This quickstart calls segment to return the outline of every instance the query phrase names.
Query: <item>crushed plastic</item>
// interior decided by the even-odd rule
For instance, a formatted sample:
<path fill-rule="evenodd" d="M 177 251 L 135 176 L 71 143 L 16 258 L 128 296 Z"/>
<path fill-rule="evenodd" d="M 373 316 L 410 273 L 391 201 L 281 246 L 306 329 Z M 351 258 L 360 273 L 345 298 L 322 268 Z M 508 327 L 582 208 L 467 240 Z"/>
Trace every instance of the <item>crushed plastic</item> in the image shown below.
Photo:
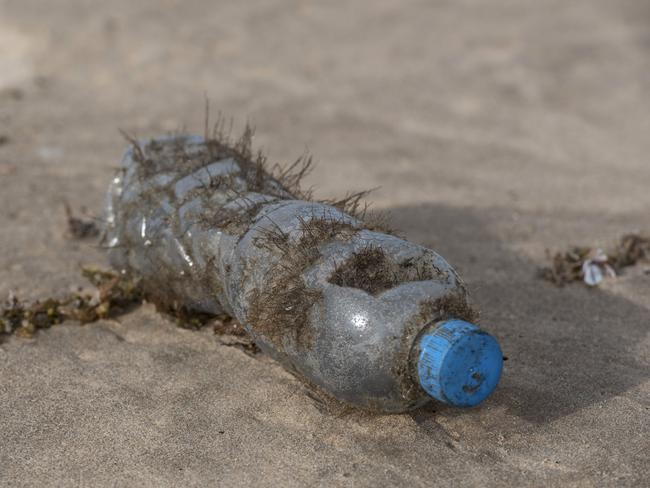
<path fill-rule="evenodd" d="M 616 271 L 608 264 L 609 258 L 601 249 L 595 249 L 590 252 L 585 259 L 582 265 L 583 281 L 590 286 L 597 286 L 605 277 L 616 278 Z"/>
<path fill-rule="evenodd" d="M 176 308 L 212 315 L 229 314 L 241 324 L 261 350 L 272 356 L 314 388 L 347 403 L 370 410 L 389 412 L 406 411 L 431 400 L 415 373 L 420 332 L 448 319 L 473 320 L 474 312 L 468 304 L 466 288 L 454 269 L 437 253 L 380 229 L 378 223 L 369 221 L 360 200 L 364 193 L 352 194 L 339 201 L 316 201 L 298 186 L 311 161 L 300 159 L 286 170 L 265 167 L 265 157 L 252 151 L 249 130 L 236 142 L 221 137 L 173 136 L 140 143 L 134 140 L 124 156 L 121 169 L 109 188 L 104 243 L 120 242 L 108 249 L 112 266 L 140 280 L 145 297 L 163 309 Z M 444 379 L 452 385 L 466 384 L 466 372 L 459 371 L 475 359 L 470 357 Z"/>

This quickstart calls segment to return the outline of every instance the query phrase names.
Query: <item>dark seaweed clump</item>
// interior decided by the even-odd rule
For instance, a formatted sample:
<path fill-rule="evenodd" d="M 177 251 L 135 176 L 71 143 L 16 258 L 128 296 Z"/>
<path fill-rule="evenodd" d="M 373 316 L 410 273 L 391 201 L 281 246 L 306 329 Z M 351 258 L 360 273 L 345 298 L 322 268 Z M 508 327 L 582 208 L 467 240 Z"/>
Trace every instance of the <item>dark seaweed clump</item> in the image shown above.
<path fill-rule="evenodd" d="M 142 302 L 142 290 L 138 282 L 114 272 L 92 267 L 86 267 L 81 270 L 83 275 L 96 289 L 90 293 L 76 292 L 61 298 L 47 298 L 31 302 L 20 300 L 12 294 L 0 308 L 0 337 L 15 334 L 22 337 L 31 337 L 40 329 L 45 329 L 61 323 L 66 320 L 73 320 L 84 324 L 107 318 L 117 317 Z"/>
<path fill-rule="evenodd" d="M 377 247 L 368 247 L 350 256 L 352 257 L 340 266 L 339 265 L 332 275 L 329 281 L 334 284 L 344 287 L 351 287 L 361 289 L 373 295 L 377 294 L 393 287 L 398 283 L 397 275 L 391 271 L 390 259 L 383 250 Z"/>
<path fill-rule="evenodd" d="M 404 282 L 429 280 L 439 276 L 437 270 L 431 266 L 424 265 L 413 259 L 398 263 L 381 248 L 374 246 L 367 246 L 337 266 L 330 278 L 329 282 L 338 286 L 355 288 L 363 290 L 372 295 L 377 295 Z"/>
<path fill-rule="evenodd" d="M 575 246 L 567 251 L 554 253 L 550 266 L 539 269 L 539 277 L 560 286 L 573 282 L 583 280 L 583 265 L 596 248 Z M 622 237 L 616 246 L 606 252 L 607 260 L 600 264 L 610 266 L 618 274 L 625 268 L 650 259 L 650 236 L 644 236 L 637 234 L 629 234 Z"/>
<path fill-rule="evenodd" d="M 24 301 L 11 294 L 5 302 L 0 305 L 0 343 L 11 334 L 25 338 L 32 338 L 40 329 L 46 329 L 66 321 L 75 321 L 81 324 L 87 324 L 103 319 L 114 319 L 140 305 L 146 296 L 141 283 L 128 276 L 118 274 L 113 271 L 87 266 L 82 269 L 82 275 L 93 285 L 94 290 L 87 292 L 78 291 L 61 298 L 46 298 L 34 301 Z M 220 344 L 238 348 L 251 355 L 256 354 L 260 351 L 241 324 L 229 316 L 220 316 L 216 317 L 183 309 L 170 311 L 158 309 L 173 319 L 178 327 L 193 330 L 197 330 L 208 324 L 212 326 L 213 333 L 220 336 Z"/>

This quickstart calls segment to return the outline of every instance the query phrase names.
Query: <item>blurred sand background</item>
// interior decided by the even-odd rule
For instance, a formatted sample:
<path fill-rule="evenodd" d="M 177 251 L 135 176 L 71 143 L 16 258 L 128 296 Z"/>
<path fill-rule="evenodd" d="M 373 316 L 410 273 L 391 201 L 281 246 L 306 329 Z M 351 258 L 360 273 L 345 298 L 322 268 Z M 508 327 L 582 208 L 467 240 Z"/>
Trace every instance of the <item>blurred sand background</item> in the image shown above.
<path fill-rule="evenodd" d="M 391 210 L 394 225 L 410 239 L 436 249 L 461 271 L 482 313 L 481 323 L 498 337 L 508 359 L 499 389 L 483 406 L 466 412 L 437 405 L 407 415 L 373 416 L 357 413 L 340 416 L 320 411 L 299 382 L 269 359 L 222 345 L 210 330 L 184 331 L 146 305 L 117 321 L 56 326 L 30 340 L 14 337 L 0 347 L 0 485 L 5 486 L 618 486 L 643 486 L 650 477 L 650 274 L 640 265 L 596 290 L 575 284 L 561 289 L 535 278 L 536 268 L 546 263 L 545 250 L 580 244 L 609 246 L 627 231 L 650 231 L 650 3 L 639 1 L 423 1 L 309 2 L 273 0 L 225 3 L 203 0 L 81 1 L 0 0 L 0 292 L 34 298 L 81 285 L 80 264 L 106 264 L 101 250 L 66 238 L 62 200 L 100 215 L 105 188 L 125 146 L 117 127 L 147 138 L 180 128 L 202 132 L 204 96 L 240 124 L 249 119 L 257 128 L 256 142 L 275 161 L 291 161 L 309 147 L 319 164 L 308 180 L 322 197 L 378 186 L 372 198 L 376 208 Z"/>

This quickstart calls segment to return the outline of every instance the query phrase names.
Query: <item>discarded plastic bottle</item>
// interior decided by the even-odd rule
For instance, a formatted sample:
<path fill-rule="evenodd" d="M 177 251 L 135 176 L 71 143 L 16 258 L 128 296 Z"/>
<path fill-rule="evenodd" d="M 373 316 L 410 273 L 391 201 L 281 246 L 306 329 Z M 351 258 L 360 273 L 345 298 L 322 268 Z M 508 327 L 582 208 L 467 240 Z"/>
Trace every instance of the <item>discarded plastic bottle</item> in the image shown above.
<path fill-rule="evenodd" d="M 112 265 L 141 279 L 149 299 L 166 308 L 183 308 L 212 314 L 228 313 L 241 322 L 259 347 L 312 386 L 356 407 L 383 412 L 399 412 L 418 407 L 433 398 L 456 407 L 474 406 L 486 398 L 498 384 L 502 366 L 502 353 L 495 339 L 474 325 L 463 282 L 446 261 L 435 252 L 373 228 L 354 212 L 358 198 L 326 203 L 309 200 L 298 188 L 299 175 L 265 170 L 264 158 L 251 152 L 249 131 L 238 143 L 196 136 L 172 136 L 134 144 L 128 149 L 108 193 L 106 239 Z"/>

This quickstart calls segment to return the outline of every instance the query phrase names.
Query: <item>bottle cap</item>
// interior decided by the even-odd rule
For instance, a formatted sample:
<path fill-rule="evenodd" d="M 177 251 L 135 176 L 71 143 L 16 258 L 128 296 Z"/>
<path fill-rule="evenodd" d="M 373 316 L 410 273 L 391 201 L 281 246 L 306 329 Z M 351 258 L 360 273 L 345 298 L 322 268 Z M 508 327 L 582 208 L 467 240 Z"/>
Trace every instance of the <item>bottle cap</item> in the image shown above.
<path fill-rule="evenodd" d="M 503 361 L 502 352 L 495 338 L 471 323 L 456 319 L 452 319 L 436 324 L 419 337 L 419 354 L 417 360 L 417 369 L 420 385 L 432 397 L 447 404 L 459 407 L 470 407 L 478 404 L 488 397 L 495 388 L 500 378 Z"/>

